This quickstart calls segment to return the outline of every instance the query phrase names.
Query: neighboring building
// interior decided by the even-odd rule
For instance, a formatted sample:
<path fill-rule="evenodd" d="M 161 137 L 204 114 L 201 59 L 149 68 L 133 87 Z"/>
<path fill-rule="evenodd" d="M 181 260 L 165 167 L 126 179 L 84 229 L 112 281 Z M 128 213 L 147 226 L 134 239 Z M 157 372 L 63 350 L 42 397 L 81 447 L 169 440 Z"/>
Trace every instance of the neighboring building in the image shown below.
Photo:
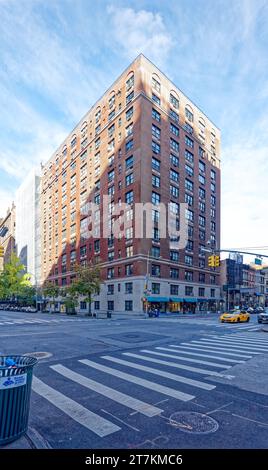
<path fill-rule="evenodd" d="M 30 172 L 16 192 L 16 241 L 17 253 L 21 261 L 25 266 L 25 270 L 32 275 L 32 283 L 39 285 L 40 283 L 41 275 L 40 230 L 40 176 L 36 169 Z"/>
<path fill-rule="evenodd" d="M 239 259 L 226 259 L 221 261 L 221 276 L 222 296 L 224 300 L 224 307 L 227 309 L 231 309 L 237 306 L 250 306 L 265 305 L 265 270 L 257 268 L 253 265 L 243 264 L 243 257 L 240 255 Z"/>
<path fill-rule="evenodd" d="M 12 202 L 12 207 L 7 210 L 7 214 L 4 218 L 0 219 L 0 244 L 4 249 L 4 257 L 0 259 L 0 272 L 2 271 L 5 264 L 10 261 L 11 253 L 15 253 L 16 249 L 15 248 L 15 235 L 16 215 L 15 206 Z"/>
<path fill-rule="evenodd" d="M 90 260 L 101 264 L 103 285 L 93 304 L 93 311 L 106 310 L 142 312 L 146 307 L 146 302 L 165 311 L 205 310 L 218 308 L 220 297 L 219 269 L 208 269 L 205 254 L 202 250 L 209 240 L 216 247 L 220 248 L 220 131 L 195 104 L 190 101 L 171 81 L 144 56 L 140 54 L 83 118 L 43 168 L 41 205 L 42 225 L 42 282 L 48 279 L 61 286 L 69 285 L 72 280 L 74 263 L 86 263 Z M 113 204 L 128 203 L 131 207 L 127 214 L 128 222 L 135 219 L 135 203 L 154 203 L 152 238 L 135 237 L 134 221 L 121 238 L 102 236 L 103 222 L 103 210 L 102 197 L 108 193 L 112 199 L 109 209 L 113 213 Z M 171 248 L 169 237 L 159 238 L 159 202 L 166 204 L 170 203 L 177 216 L 176 227 L 180 224 L 178 213 L 180 203 L 189 203 L 185 214 L 189 222 L 187 248 L 179 250 L 176 244 Z M 100 230 L 96 230 L 90 238 L 81 237 L 88 223 L 80 209 L 87 202 L 94 202 L 101 209 L 95 215 L 95 220 L 100 220 Z M 86 307 L 85 302 L 80 307 Z"/>

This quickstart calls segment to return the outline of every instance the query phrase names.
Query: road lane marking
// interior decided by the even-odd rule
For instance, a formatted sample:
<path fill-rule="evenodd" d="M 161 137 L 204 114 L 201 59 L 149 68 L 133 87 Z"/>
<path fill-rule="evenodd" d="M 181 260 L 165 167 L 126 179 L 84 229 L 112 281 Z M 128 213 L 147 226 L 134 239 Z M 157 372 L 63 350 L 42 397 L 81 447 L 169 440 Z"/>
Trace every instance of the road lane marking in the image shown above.
<path fill-rule="evenodd" d="M 226 346 L 227 348 L 227 352 L 232 352 L 230 351 L 241 353 L 251 354 L 258 355 L 256 354 L 261 354 L 260 352 L 252 351 L 248 351 L 239 347 L 240 346 L 234 347 L 236 346 L 231 346 L 219 345 L 215 344 L 205 343 L 201 341 L 194 340 L 189 343 L 180 343 L 183 345 L 200 346 L 206 348 L 214 349 L 214 348 L 222 351 L 226 351 Z"/>
<path fill-rule="evenodd" d="M 60 364 L 50 366 L 50 368 L 73 381 L 82 385 L 104 396 L 125 406 L 141 413 L 149 417 L 155 416 L 159 414 L 164 411 L 154 406 L 123 393 L 88 378 L 69 369 L 65 367 Z"/>
<path fill-rule="evenodd" d="M 229 348 L 230 347 L 240 347 L 247 350 L 250 349 L 260 351 L 268 351 L 268 348 L 251 344 L 246 345 L 248 344 L 245 343 L 241 344 L 242 343 L 238 340 L 209 340 L 201 339 L 202 344 L 210 344 L 221 345 L 219 346 L 225 345 Z"/>
<path fill-rule="evenodd" d="M 36 377 L 33 377 L 32 389 L 38 394 L 49 401 L 56 407 L 69 416 L 81 425 L 88 429 L 100 437 L 104 437 L 120 430 L 120 427 L 100 416 L 90 411 L 75 401 L 49 386 Z"/>
<path fill-rule="evenodd" d="M 213 385 L 197 380 L 167 372 L 157 369 L 146 366 L 128 361 L 123 360 L 115 357 L 109 356 L 102 356 L 102 358 L 115 363 L 143 371 L 173 380 L 177 382 L 185 383 L 192 386 L 206 390 L 211 390 L 217 387 Z"/>
<path fill-rule="evenodd" d="M 241 357 L 241 356 L 248 359 L 252 358 L 252 356 L 238 353 L 233 353 L 227 352 L 223 349 L 210 348 L 203 346 L 203 348 L 202 348 L 197 345 L 192 344 L 191 346 L 186 346 L 182 345 L 178 347 L 188 350 L 199 351 L 207 352 L 207 353 L 211 352 L 220 353 L 224 355 L 231 356 L 236 356 Z"/>
<path fill-rule="evenodd" d="M 176 368 L 190 371 L 205 375 L 208 375 L 221 377 L 223 376 L 219 372 L 198 368 L 184 365 L 172 362 L 166 361 L 137 354 L 131 353 L 122 353 L 127 356 L 132 357 L 150 362 L 157 363 L 155 364 L 165 365 Z"/>
<path fill-rule="evenodd" d="M 192 400 L 195 396 L 185 393 L 176 390 L 162 385 L 154 382 L 152 382 L 130 374 L 122 372 L 122 371 L 105 366 L 99 363 L 94 362 L 86 359 L 78 361 L 88 366 L 104 372 L 114 376 L 149 389 L 163 394 L 183 401 L 187 401 Z"/>
<path fill-rule="evenodd" d="M 181 356 L 174 355 L 156 352 L 157 351 L 147 350 L 144 349 L 140 351 L 143 352 L 163 357 L 172 358 L 185 362 L 190 362 L 208 365 L 215 367 L 217 367 L 223 369 L 228 369 L 232 367 L 232 366 L 222 364 L 218 363 L 213 363 L 209 361 L 205 361 L 193 358 L 189 358 Z M 177 351 L 171 350 L 178 353 L 180 352 L 178 351 Z M 125 354 L 127 353 L 122 353 Z M 245 361 L 240 361 L 243 362 Z"/>
<path fill-rule="evenodd" d="M 169 345 L 172 347 L 177 348 L 176 350 L 162 347 L 156 347 L 157 350 L 164 350 L 181 354 L 183 354 L 200 357 L 204 357 L 211 358 L 231 363 L 242 363 L 246 362 L 244 360 L 240 360 L 228 358 L 224 358 L 223 356 L 217 356 L 209 354 L 199 353 L 189 352 L 191 351 L 180 350 L 184 348 L 176 345 Z M 251 358 L 251 356 L 246 356 L 246 358 Z"/>

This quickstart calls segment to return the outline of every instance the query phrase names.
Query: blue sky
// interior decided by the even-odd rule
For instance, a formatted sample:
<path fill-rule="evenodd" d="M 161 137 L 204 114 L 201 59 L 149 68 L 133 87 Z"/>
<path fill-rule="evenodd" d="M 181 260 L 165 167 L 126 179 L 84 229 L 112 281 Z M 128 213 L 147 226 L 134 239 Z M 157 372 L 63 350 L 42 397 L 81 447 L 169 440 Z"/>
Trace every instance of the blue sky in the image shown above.
<path fill-rule="evenodd" d="M 267 245 L 268 219 L 266 211 L 268 196 L 268 0 L 134 0 L 0 0 L 0 143 L 0 215 L 4 214 L 18 186 L 31 167 L 48 158 L 89 108 L 135 57 L 142 52 L 159 67 L 220 127 L 222 134 L 222 247 L 241 247 Z"/>

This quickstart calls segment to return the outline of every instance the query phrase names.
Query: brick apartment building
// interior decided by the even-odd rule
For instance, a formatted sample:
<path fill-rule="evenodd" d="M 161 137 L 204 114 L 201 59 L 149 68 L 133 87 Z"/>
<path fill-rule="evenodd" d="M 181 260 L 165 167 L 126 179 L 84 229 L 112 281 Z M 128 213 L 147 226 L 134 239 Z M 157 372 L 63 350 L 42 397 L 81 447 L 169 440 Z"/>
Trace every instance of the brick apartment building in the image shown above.
<path fill-rule="evenodd" d="M 15 206 L 13 202 L 12 205 L 7 211 L 6 216 L 0 219 L 0 246 L 4 248 L 4 257 L 0 259 L 0 272 L 3 271 L 4 265 L 10 261 L 11 254 L 16 252 L 15 241 Z"/>
<path fill-rule="evenodd" d="M 92 311 L 125 311 L 142 312 L 147 305 L 156 306 L 163 311 L 178 311 L 216 309 L 220 298 L 219 270 L 208 268 L 206 255 L 202 250 L 209 240 L 212 245 L 220 247 L 220 131 L 161 71 L 142 55 L 139 55 L 88 112 L 44 166 L 42 172 L 41 211 L 42 255 L 42 281 L 49 279 L 61 287 L 72 283 L 74 264 L 93 262 L 101 265 L 103 281 L 99 295 L 94 298 Z M 169 235 L 163 238 L 159 236 L 159 202 L 166 204 L 171 203 L 173 211 L 177 213 L 177 224 L 179 228 L 179 204 L 187 202 L 188 241 L 185 249 L 171 248 Z M 122 237 L 102 237 L 103 219 L 103 196 L 108 194 L 112 198 L 109 208 L 112 219 L 115 204 L 128 203 L 130 207 L 127 213 L 128 227 Z M 134 237 L 135 204 L 153 202 L 152 223 L 152 237 Z M 90 237 L 82 236 L 89 221 L 81 209 L 88 201 L 99 205 L 99 211 L 93 216 L 100 221 L 100 225 Z M 81 301 L 81 309 L 86 308 L 85 302 Z"/>

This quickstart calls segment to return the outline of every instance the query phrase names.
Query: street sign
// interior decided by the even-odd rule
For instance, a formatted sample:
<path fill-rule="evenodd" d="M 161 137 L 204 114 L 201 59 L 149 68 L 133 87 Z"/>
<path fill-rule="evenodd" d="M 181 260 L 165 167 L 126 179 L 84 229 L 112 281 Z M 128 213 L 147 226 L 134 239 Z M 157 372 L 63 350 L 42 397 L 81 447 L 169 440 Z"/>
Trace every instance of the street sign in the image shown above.
<path fill-rule="evenodd" d="M 255 258 L 255 265 L 262 265 L 262 259 L 258 258 Z"/>

